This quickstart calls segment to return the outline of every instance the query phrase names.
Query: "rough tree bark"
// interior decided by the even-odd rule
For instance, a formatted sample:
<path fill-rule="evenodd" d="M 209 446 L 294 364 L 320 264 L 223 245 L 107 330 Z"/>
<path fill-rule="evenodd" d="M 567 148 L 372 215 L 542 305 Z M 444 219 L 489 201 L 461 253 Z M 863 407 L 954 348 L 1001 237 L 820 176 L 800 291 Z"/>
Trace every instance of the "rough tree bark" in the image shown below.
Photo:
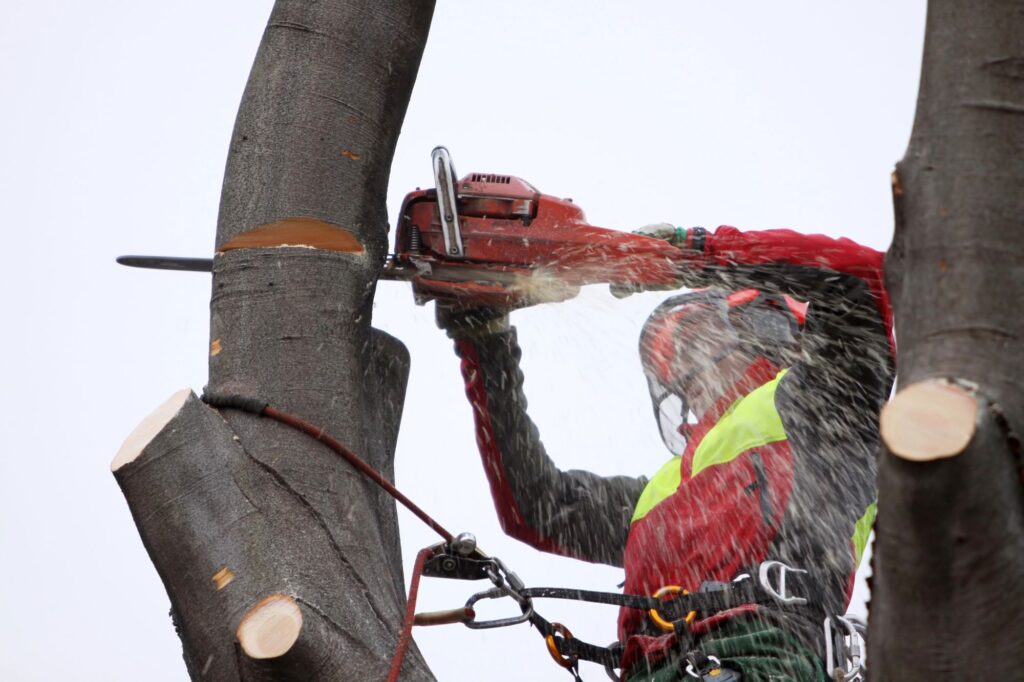
<path fill-rule="evenodd" d="M 1020 679 L 1024 665 L 1024 624 L 1019 611 L 1024 599 L 1024 499 L 1021 486 L 1019 433 L 1024 426 L 1024 393 L 1019 389 L 1024 358 L 1024 154 L 1024 6 L 1017 0 L 933 0 L 929 4 L 920 91 L 911 142 L 893 177 L 896 231 L 886 264 L 887 282 L 895 303 L 901 390 L 882 414 L 883 441 L 869 627 L 869 656 L 873 680 Z"/>
<path fill-rule="evenodd" d="M 246 87 L 231 142 L 218 225 L 211 306 L 210 391 L 256 397 L 320 425 L 390 477 L 408 367 L 408 355 L 401 343 L 370 327 L 374 288 L 387 248 L 386 188 L 394 149 L 425 44 L 433 9 L 431 0 L 277 0 Z M 214 411 L 185 390 L 172 397 L 131 435 L 112 465 L 145 544 L 168 593 L 192 679 L 384 679 L 395 648 L 405 602 L 394 504 L 331 451 L 288 427 L 235 410 Z M 401 679 L 433 679 L 417 650 L 410 650 Z"/>

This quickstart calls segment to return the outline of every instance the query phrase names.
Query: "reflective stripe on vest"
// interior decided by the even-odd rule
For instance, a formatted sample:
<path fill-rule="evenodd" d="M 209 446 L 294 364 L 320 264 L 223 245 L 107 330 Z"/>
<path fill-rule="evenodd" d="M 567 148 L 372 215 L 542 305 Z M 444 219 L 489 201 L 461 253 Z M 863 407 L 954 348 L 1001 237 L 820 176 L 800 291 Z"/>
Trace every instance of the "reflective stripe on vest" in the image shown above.
<path fill-rule="evenodd" d="M 731 461 L 749 449 L 784 440 L 787 438 L 781 419 L 775 407 L 774 397 L 779 382 L 788 370 L 783 369 L 775 378 L 734 402 L 717 422 L 705 435 L 694 452 L 690 474 L 691 479 L 708 467 Z M 674 457 L 661 467 L 650 480 L 640 496 L 631 521 L 635 522 L 643 518 L 656 506 L 675 492 L 681 484 L 681 457 Z"/>
<path fill-rule="evenodd" d="M 869 536 L 871 532 L 877 509 L 877 503 L 873 502 L 867 507 L 863 516 L 856 522 L 854 533 L 851 539 L 855 549 L 855 567 L 860 564 Z"/>

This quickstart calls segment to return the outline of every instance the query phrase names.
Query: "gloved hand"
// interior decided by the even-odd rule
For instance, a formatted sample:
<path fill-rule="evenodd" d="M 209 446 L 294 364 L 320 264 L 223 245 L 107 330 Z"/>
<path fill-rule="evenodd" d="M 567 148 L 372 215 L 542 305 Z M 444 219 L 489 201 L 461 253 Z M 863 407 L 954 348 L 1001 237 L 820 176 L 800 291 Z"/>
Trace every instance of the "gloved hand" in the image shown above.
<path fill-rule="evenodd" d="M 509 310 L 495 307 L 484 307 L 468 309 L 458 308 L 440 301 L 435 301 L 435 317 L 438 327 L 446 331 L 449 338 L 455 339 L 480 337 L 500 332 L 509 329 Z"/>
<path fill-rule="evenodd" d="M 633 231 L 632 233 L 663 240 L 679 248 L 686 248 L 687 229 L 682 227 L 677 227 L 669 223 L 659 223 L 645 226 Z"/>
<path fill-rule="evenodd" d="M 633 233 L 663 240 L 680 249 L 699 255 L 704 252 L 707 230 L 702 227 L 677 227 L 667 223 L 662 223 L 646 226 L 633 231 Z"/>
<path fill-rule="evenodd" d="M 701 227 L 688 228 L 675 226 L 669 223 L 659 223 L 645 226 L 633 231 L 633 233 L 665 241 L 683 251 L 693 252 L 698 257 L 703 252 L 706 230 Z M 610 293 L 617 298 L 624 298 L 638 292 L 654 290 L 673 290 L 687 286 L 686 274 L 681 271 L 679 279 L 674 285 L 658 287 L 624 284 L 610 284 Z"/>

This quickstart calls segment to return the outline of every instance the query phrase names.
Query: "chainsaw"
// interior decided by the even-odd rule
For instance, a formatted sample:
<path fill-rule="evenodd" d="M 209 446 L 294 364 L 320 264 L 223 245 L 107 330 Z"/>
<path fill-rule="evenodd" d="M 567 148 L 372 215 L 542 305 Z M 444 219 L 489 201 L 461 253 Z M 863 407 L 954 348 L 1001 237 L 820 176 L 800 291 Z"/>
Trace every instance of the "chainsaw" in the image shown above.
<path fill-rule="evenodd" d="M 675 288 L 685 253 L 662 239 L 595 226 L 587 223 L 583 210 L 571 200 L 543 194 L 526 181 L 510 175 L 471 173 L 458 180 L 448 149 L 439 146 L 432 151 L 434 189 L 412 191 L 404 197 L 395 236 L 395 246 L 380 275 L 380 279 L 410 281 L 418 305 L 432 300 L 456 308 L 492 307 L 509 308 L 574 297 L 583 285 L 605 283 L 620 291 Z M 213 259 L 151 256 L 120 256 L 116 262 L 133 267 L 212 272 Z"/>

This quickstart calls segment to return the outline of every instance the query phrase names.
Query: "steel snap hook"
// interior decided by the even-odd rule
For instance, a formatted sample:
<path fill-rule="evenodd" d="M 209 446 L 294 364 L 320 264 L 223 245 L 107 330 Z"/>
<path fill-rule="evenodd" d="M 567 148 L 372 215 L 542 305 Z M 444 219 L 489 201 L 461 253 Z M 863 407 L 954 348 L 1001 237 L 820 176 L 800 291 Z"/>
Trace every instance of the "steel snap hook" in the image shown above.
<path fill-rule="evenodd" d="M 479 601 L 485 599 L 499 599 L 507 596 L 513 598 L 520 606 L 522 613 L 516 616 L 482 621 L 472 620 L 463 621 L 467 628 L 474 629 L 489 629 L 514 625 L 528 621 L 533 614 L 533 606 L 531 600 L 512 594 L 506 587 L 497 587 L 476 593 L 467 600 L 465 608 L 475 610 L 474 605 Z"/>

